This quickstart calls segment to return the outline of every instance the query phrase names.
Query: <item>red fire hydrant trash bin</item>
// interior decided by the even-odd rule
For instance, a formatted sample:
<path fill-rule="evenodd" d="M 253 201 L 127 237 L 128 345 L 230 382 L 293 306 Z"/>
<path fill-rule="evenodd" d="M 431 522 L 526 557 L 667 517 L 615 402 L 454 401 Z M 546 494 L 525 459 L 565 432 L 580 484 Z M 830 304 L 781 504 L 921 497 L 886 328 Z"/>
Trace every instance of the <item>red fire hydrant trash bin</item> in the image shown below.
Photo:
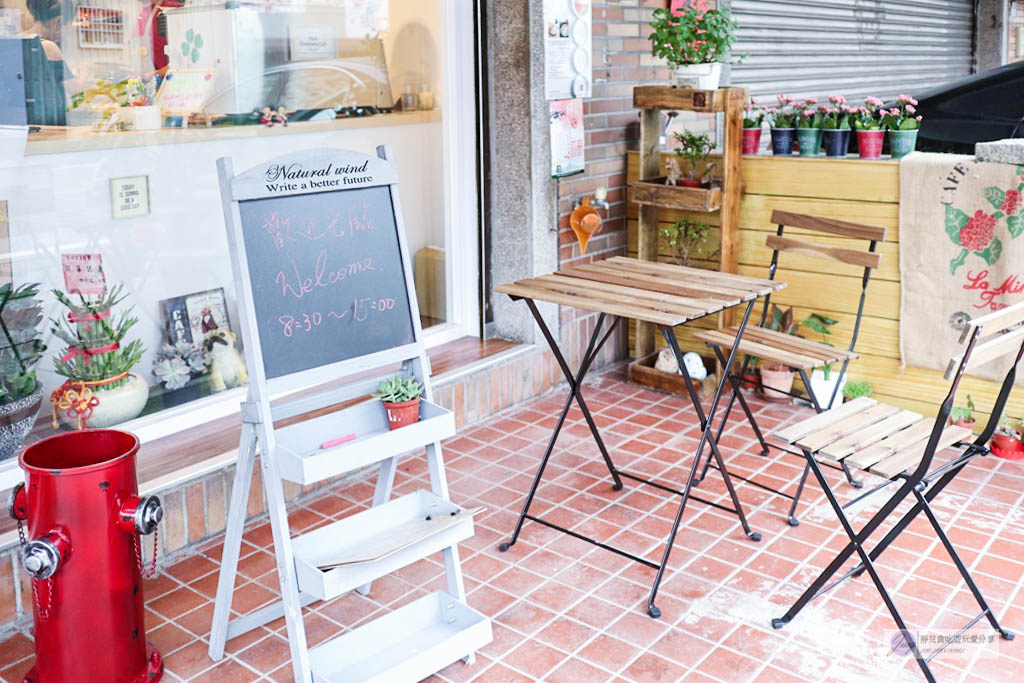
<path fill-rule="evenodd" d="M 156 649 L 146 644 L 142 585 L 143 573 L 139 535 L 154 533 L 163 514 L 157 497 L 138 497 L 135 462 L 140 443 L 135 435 L 117 430 L 84 430 L 53 436 L 26 448 L 19 460 L 26 474 L 26 484 L 15 489 L 10 500 L 10 513 L 18 520 L 22 543 L 21 566 L 32 578 L 36 664 L 24 677 L 25 683 L 66 683 L 77 681 L 112 683 L 154 683 L 162 677 L 163 661 Z"/>

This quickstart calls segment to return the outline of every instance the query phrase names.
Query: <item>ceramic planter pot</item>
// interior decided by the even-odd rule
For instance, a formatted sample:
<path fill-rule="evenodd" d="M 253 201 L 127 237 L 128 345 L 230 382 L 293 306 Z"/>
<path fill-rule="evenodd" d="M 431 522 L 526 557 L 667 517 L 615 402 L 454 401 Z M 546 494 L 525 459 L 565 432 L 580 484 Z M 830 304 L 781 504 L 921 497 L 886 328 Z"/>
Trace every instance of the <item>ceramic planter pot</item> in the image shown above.
<path fill-rule="evenodd" d="M 742 142 L 742 154 L 749 155 L 757 154 L 759 149 L 762 132 L 761 127 L 755 128 L 744 128 Z"/>
<path fill-rule="evenodd" d="M 722 62 L 684 65 L 675 69 L 676 87 L 704 90 L 713 90 L 718 89 L 721 77 Z"/>
<path fill-rule="evenodd" d="M 975 424 L 975 420 L 967 420 L 953 421 L 952 423 L 954 426 L 961 427 L 973 430 Z"/>
<path fill-rule="evenodd" d="M 687 178 L 679 178 L 677 181 L 678 186 L 694 188 L 699 188 L 702 184 L 700 180 L 696 180 Z"/>
<path fill-rule="evenodd" d="M 416 398 L 408 401 L 398 402 L 382 402 L 385 409 L 388 425 L 390 430 L 394 430 L 418 422 L 421 397 Z"/>
<path fill-rule="evenodd" d="M 859 154 L 861 158 L 868 159 L 876 159 L 881 157 L 885 132 L 882 130 L 858 130 L 857 135 Z"/>
<path fill-rule="evenodd" d="M 822 132 L 822 147 L 827 157 L 845 157 L 848 152 L 850 137 L 850 129 L 824 129 Z"/>
<path fill-rule="evenodd" d="M 797 137 L 799 145 L 799 154 L 802 156 L 815 156 L 819 154 L 822 140 L 822 130 L 819 128 L 797 128 Z"/>
<path fill-rule="evenodd" d="M 843 390 L 847 381 L 847 376 L 843 375 L 842 380 L 839 381 L 840 372 L 838 368 L 833 367 L 826 381 L 823 370 L 817 369 L 813 371 L 810 378 L 811 388 L 819 402 L 820 407 L 824 410 L 828 410 L 843 403 Z M 835 399 L 831 401 L 835 390 Z M 838 390 L 835 389 L 838 383 Z"/>
<path fill-rule="evenodd" d="M 1020 446 L 1021 441 L 1014 436 L 996 433 L 992 436 L 991 441 L 992 448 L 999 451 L 1000 453 L 1011 454 L 1016 452 Z"/>
<path fill-rule="evenodd" d="M 787 369 L 776 370 L 765 367 L 759 369 L 763 394 L 768 400 L 787 401 L 791 398 L 785 394 L 792 392 L 794 377 L 794 373 Z"/>
<path fill-rule="evenodd" d="M 760 376 L 756 371 L 748 370 L 743 376 L 743 381 L 741 387 L 748 390 L 760 389 Z"/>
<path fill-rule="evenodd" d="M 85 420 L 85 428 L 101 429 L 125 422 L 138 416 L 144 408 L 149 398 L 149 386 L 142 377 L 134 373 L 130 373 L 122 385 L 112 389 L 94 388 L 93 392 L 98 401 L 97 405 L 93 407 L 91 415 Z M 77 418 L 68 417 L 64 411 L 58 411 L 57 416 L 59 421 L 74 428 L 78 426 Z"/>
<path fill-rule="evenodd" d="M 793 128 L 771 128 L 771 134 L 773 155 L 792 155 L 792 151 L 795 133 Z"/>
<path fill-rule="evenodd" d="M 16 453 L 34 425 L 42 402 L 42 386 L 37 384 L 35 391 L 30 395 L 8 403 L 0 405 L 0 461 L 10 457 Z"/>
<path fill-rule="evenodd" d="M 888 131 L 890 150 L 891 157 L 895 159 L 901 158 L 916 150 L 916 144 L 919 130 L 914 130 L 892 130 Z"/>
<path fill-rule="evenodd" d="M 125 123 L 127 127 L 133 130 L 156 130 L 161 128 L 162 121 L 161 110 L 160 106 L 151 105 L 150 106 L 119 107 L 119 115 Z"/>

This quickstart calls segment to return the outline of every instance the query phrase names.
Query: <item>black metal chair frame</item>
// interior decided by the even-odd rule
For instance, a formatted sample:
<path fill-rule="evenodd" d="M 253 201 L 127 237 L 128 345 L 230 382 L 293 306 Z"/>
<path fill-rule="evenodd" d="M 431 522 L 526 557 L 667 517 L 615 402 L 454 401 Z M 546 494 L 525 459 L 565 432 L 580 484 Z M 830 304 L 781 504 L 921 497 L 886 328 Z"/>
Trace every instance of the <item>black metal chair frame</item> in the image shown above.
<path fill-rule="evenodd" d="M 746 373 L 754 357 L 748 353 L 745 357 L 739 373 L 730 373 L 728 378 L 733 390 L 716 433 L 716 441 L 720 441 L 735 403 L 738 401 L 762 448 L 760 455 L 767 457 L 772 448 L 800 457 L 802 453 L 776 445 L 770 445 L 766 440 L 749 405 L 743 395 L 741 389 Z M 747 477 L 732 473 L 733 478 L 792 501 L 787 516 L 789 526 L 798 526 L 799 522 L 795 515 L 810 469 L 806 464 L 794 493 L 790 494 Z M 853 332 L 847 352 L 853 352 L 859 336 L 866 300 L 867 289 L 871 279 L 872 267 L 865 267 L 861 283 L 861 290 Z M 816 413 L 824 412 L 821 403 L 815 394 L 805 368 L 793 368 L 798 372 Z M 848 356 L 843 362 L 832 395 L 826 405 L 833 405 L 850 362 Z M 841 470 L 850 484 L 856 488 L 862 488 L 863 482 L 855 479 L 847 466 L 843 462 L 836 466 L 828 462 L 828 467 Z M 768 279 L 774 280 L 778 269 L 780 249 L 773 250 Z M 764 328 L 771 305 L 771 295 L 765 297 L 758 327 Z M 727 367 L 720 346 L 708 342 L 708 346 L 714 351 L 721 367 Z M 696 484 L 700 485 L 712 465 L 710 453 L 705 461 Z M 802 399 L 803 395 L 768 387 L 763 389 Z M 779 238 L 784 236 L 785 224 L 778 223 L 776 234 Z M 870 240 L 869 253 L 876 253 L 878 240 Z"/>
<path fill-rule="evenodd" d="M 840 504 L 812 453 L 806 449 L 800 449 L 836 514 L 850 541 L 797 600 L 784 616 L 771 621 L 773 628 L 780 629 L 793 619 L 807 603 L 848 579 L 868 573 L 896 624 L 908 650 L 913 653 L 928 682 L 936 681 L 927 664 L 960 635 L 984 618 L 1005 640 L 1013 640 L 1013 634 L 1001 626 L 938 520 L 929 503 L 976 457 L 987 455 L 989 451 L 987 444 L 996 429 L 1014 384 L 1017 366 L 1024 355 L 1024 342 L 1020 346 L 1013 364 L 1005 377 L 989 420 L 981 434 L 973 442 L 957 444 L 963 451 L 957 458 L 929 472 L 941 436 L 953 407 L 955 396 L 971 355 L 982 333 L 982 328 L 975 328 L 954 376 L 951 387 L 941 406 L 922 459 L 913 472 L 900 474 L 865 494 L 845 504 Z M 874 565 L 880 554 L 923 512 L 982 610 L 952 637 L 925 658 L 920 651 Z M 901 483 L 898 489 L 886 503 L 856 532 L 844 510 L 865 497 L 894 483 Z M 871 535 L 907 497 L 912 495 L 917 502 L 869 552 L 864 545 Z M 855 552 L 861 562 L 830 585 L 826 583 Z"/>

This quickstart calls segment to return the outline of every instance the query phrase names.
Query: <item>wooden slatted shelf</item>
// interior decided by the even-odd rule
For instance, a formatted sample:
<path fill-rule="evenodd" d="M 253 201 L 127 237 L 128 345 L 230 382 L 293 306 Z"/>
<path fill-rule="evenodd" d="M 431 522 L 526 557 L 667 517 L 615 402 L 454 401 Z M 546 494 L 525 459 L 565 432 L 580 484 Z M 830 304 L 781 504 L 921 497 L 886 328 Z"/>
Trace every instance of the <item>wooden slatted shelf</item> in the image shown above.
<path fill-rule="evenodd" d="M 635 203 L 673 209 L 708 212 L 718 211 L 721 207 L 722 199 L 722 187 L 691 187 L 667 185 L 665 176 L 640 180 L 632 184 L 632 199 Z"/>

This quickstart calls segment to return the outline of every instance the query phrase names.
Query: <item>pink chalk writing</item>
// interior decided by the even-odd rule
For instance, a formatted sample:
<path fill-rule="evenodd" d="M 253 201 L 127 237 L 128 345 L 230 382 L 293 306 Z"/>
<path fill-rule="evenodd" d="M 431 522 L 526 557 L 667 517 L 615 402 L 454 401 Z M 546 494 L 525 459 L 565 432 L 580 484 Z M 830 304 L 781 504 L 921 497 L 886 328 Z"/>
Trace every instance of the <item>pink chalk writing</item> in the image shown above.
<path fill-rule="evenodd" d="M 300 269 L 294 259 L 290 260 L 294 277 L 286 274 L 284 270 L 280 271 L 275 278 L 275 283 L 281 287 L 281 295 L 285 297 L 292 296 L 296 298 L 301 298 L 319 288 L 327 288 L 342 282 L 347 278 L 364 272 L 377 270 L 369 257 L 338 267 L 328 266 L 328 250 L 324 249 L 319 252 L 312 274 L 307 276 Z"/>

